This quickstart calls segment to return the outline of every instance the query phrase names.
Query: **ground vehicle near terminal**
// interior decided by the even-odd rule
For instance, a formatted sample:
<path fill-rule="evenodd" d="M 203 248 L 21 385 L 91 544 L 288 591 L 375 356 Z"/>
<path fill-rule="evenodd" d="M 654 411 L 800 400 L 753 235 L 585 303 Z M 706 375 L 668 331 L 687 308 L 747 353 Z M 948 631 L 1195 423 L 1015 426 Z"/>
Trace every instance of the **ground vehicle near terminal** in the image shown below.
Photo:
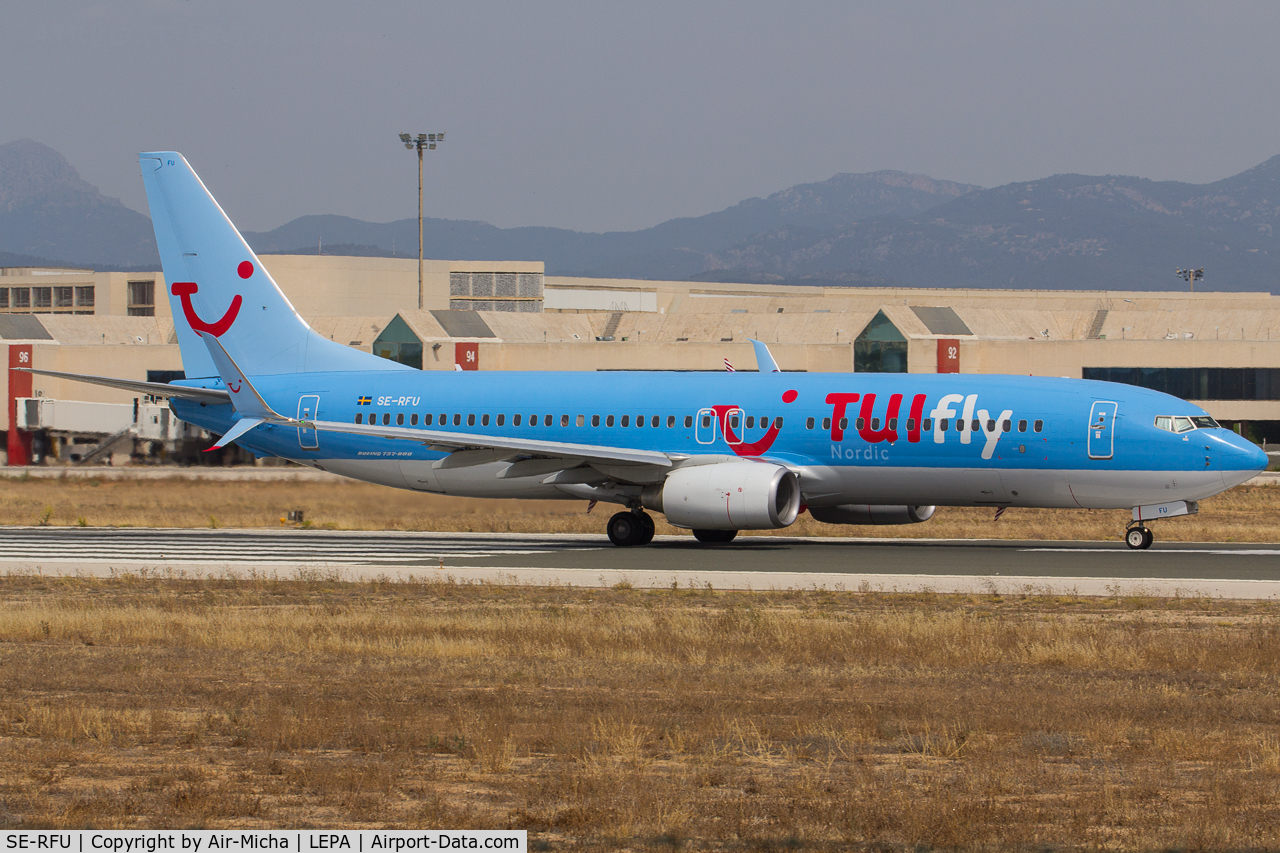
<path fill-rule="evenodd" d="M 1132 386 L 1081 380 L 957 374 L 784 374 L 763 343 L 755 342 L 759 373 L 421 372 L 320 337 L 301 319 L 184 158 L 173 151 L 139 155 L 187 378 L 167 385 L 94 377 L 72 377 L 167 396 L 179 417 L 258 452 L 388 486 L 463 496 L 578 499 L 623 505 L 607 525 L 615 545 L 641 545 L 653 539 L 652 509 L 705 542 L 729 542 L 738 530 L 784 528 L 806 509 L 819 521 L 844 524 L 916 523 L 928 520 L 936 505 L 1125 508 L 1134 510 L 1126 541 L 1134 549 L 1151 545 L 1150 519 L 1195 513 L 1196 502 L 1245 481 L 1267 465 L 1265 453 L 1184 400 Z"/>

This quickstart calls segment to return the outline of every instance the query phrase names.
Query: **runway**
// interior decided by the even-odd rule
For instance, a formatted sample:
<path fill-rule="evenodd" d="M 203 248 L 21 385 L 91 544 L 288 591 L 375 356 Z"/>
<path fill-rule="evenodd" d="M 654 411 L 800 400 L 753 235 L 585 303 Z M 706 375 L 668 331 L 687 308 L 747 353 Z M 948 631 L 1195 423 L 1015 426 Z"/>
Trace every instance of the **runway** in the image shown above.
<path fill-rule="evenodd" d="M 451 533 L 341 532 L 306 530 L 206 530 L 31 527 L 0 529 L 0 574 L 85 575 L 330 577 L 343 580 L 373 579 L 606 586 L 626 582 L 637 588 L 686 587 L 773 589 L 826 589 L 1003 593 L 1028 591 L 1088 595 L 1132 594 L 1187 595 L 1259 599 L 1280 597 L 1280 545 L 1213 545 L 1157 542 L 1149 552 L 1132 551 L 1120 543 L 820 538 L 742 536 L 730 545 L 705 546 L 686 536 L 659 537 L 650 547 L 615 548 L 603 536 Z"/>

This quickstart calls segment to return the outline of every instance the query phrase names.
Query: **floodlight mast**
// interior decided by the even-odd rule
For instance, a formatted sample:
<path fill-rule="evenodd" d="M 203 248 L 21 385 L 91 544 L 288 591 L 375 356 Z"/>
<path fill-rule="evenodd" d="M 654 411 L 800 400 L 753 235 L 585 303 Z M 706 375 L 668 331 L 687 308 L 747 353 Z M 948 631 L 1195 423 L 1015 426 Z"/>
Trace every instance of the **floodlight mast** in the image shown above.
<path fill-rule="evenodd" d="M 1177 269 L 1175 272 L 1176 275 L 1189 283 L 1191 292 L 1194 292 L 1194 285 L 1195 281 L 1204 279 L 1204 272 L 1203 268 L 1195 269 L 1186 268 L 1188 269 Z"/>
<path fill-rule="evenodd" d="M 444 141 L 445 132 L 425 134 L 421 133 L 414 137 L 407 133 L 400 133 L 399 137 L 406 149 L 412 150 L 416 149 L 418 157 L 418 209 L 419 239 L 418 275 L 418 309 L 422 310 L 424 306 L 423 272 L 423 150 L 435 150 L 438 144 Z"/>

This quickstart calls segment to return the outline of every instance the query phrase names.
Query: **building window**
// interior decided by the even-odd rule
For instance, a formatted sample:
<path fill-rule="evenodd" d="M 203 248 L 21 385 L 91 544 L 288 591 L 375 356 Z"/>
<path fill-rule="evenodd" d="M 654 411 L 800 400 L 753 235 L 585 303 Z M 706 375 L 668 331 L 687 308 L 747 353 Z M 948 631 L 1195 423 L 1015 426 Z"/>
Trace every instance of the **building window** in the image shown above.
<path fill-rule="evenodd" d="M 9 288 L 0 288 L 0 309 L 8 309 L 9 305 Z"/>
<path fill-rule="evenodd" d="M 899 373 L 907 373 L 907 340 L 881 310 L 857 337 L 854 344 L 854 372 Z"/>
<path fill-rule="evenodd" d="M 93 308 L 95 305 L 95 289 L 93 285 L 87 286 L 77 286 L 74 288 L 75 292 L 75 305 L 79 308 Z M 91 311 L 83 313 L 94 313 Z"/>
<path fill-rule="evenodd" d="M 11 307 L 14 309 L 23 309 L 25 310 L 30 308 L 30 289 L 23 287 L 11 289 Z"/>
<path fill-rule="evenodd" d="M 1280 400 L 1280 368 L 1083 368 L 1082 378 L 1123 383 L 1166 393 L 1187 400 Z"/>
<path fill-rule="evenodd" d="M 154 280 L 127 282 L 127 312 L 129 316 L 155 316 L 154 297 Z"/>
<path fill-rule="evenodd" d="M 54 288 L 54 308 L 73 308 L 74 288 L 69 286 L 60 286 Z"/>
<path fill-rule="evenodd" d="M 52 308 L 52 287 L 34 287 L 32 290 L 32 305 L 33 311 L 40 312 L 46 312 Z"/>

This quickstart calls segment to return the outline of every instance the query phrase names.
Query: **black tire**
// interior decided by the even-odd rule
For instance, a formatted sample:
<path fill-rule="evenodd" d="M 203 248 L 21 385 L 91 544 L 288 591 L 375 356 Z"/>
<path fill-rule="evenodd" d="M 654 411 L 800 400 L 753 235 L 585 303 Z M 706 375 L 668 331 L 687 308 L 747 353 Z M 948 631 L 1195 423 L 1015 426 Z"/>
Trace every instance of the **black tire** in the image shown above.
<path fill-rule="evenodd" d="M 644 545 L 651 543 L 655 535 L 656 527 L 653 517 L 646 513 L 642 512 L 637 515 L 641 525 L 641 536 L 637 544 Z"/>
<path fill-rule="evenodd" d="M 694 529 L 692 532 L 695 538 L 701 542 L 711 544 L 719 544 L 731 542 L 736 536 L 738 532 L 737 530 L 704 530 Z"/>
<path fill-rule="evenodd" d="M 1125 535 L 1125 543 L 1130 549 L 1143 550 L 1148 549 L 1154 540 L 1154 536 L 1150 530 L 1144 527 L 1135 527 L 1128 530 Z"/>
<path fill-rule="evenodd" d="M 641 544 L 644 528 L 643 523 L 636 514 L 629 511 L 623 511 L 616 514 L 610 518 L 607 527 L 607 533 L 610 540 L 615 546 L 626 547 Z"/>

